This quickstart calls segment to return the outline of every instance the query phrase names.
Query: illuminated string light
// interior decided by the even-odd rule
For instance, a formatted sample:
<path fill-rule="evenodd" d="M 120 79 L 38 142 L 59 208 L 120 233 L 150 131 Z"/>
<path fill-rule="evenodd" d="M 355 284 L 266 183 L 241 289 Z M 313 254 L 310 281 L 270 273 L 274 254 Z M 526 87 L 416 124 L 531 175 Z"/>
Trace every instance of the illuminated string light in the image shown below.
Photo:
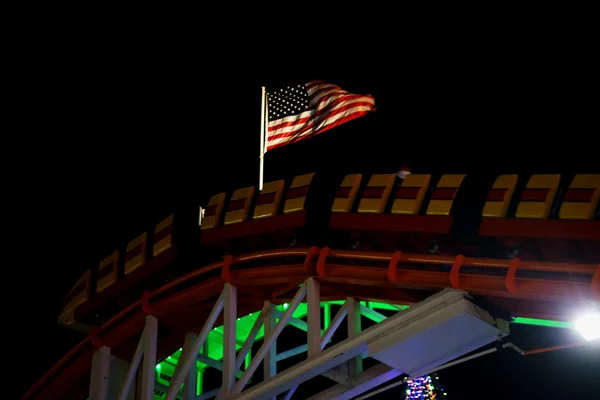
<path fill-rule="evenodd" d="M 438 382 L 439 377 L 435 374 L 435 380 L 430 376 L 428 375 L 410 380 L 406 382 L 406 393 L 405 400 L 430 400 L 443 398 L 439 395 L 443 395 L 445 399 L 447 394 Z"/>

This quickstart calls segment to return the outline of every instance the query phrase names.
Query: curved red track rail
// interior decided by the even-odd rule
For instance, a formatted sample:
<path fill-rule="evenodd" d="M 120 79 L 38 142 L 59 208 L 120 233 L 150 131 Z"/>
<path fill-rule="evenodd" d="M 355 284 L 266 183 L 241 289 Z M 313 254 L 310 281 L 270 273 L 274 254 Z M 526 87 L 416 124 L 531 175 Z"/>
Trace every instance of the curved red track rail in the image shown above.
<path fill-rule="evenodd" d="M 160 319 L 175 317 L 180 313 L 210 308 L 227 280 L 237 286 L 242 299 L 245 295 L 250 301 L 239 302 L 239 314 L 258 311 L 266 298 L 282 303 L 294 295 L 295 288 L 311 275 L 322 282 L 322 300 L 341 299 L 350 296 L 366 300 L 375 300 L 406 304 L 419 301 L 444 288 L 463 289 L 475 295 L 482 295 L 505 307 L 515 316 L 567 320 L 583 301 L 591 299 L 600 300 L 600 266 L 591 264 L 566 264 L 513 260 L 409 254 L 398 252 L 371 252 L 310 247 L 294 249 L 277 249 L 252 253 L 235 257 L 227 256 L 224 260 L 204 266 L 172 281 L 151 292 L 113 317 L 95 331 L 94 336 L 84 339 L 59 361 L 23 396 L 22 400 L 61 398 L 73 383 L 87 376 L 95 348 L 101 344 L 115 349 L 143 329 L 145 314 L 150 313 Z M 180 346 L 180 342 L 163 340 L 160 354 L 168 355 Z M 519 277 L 522 271 L 550 274 L 563 273 L 562 278 Z M 463 272 L 469 267 L 506 271 L 505 273 L 488 275 Z M 564 274 L 576 274 L 586 279 L 580 280 L 564 279 Z M 269 266 L 253 266 L 247 263 L 258 262 L 273 264 Z M 221 276 L 207 277 L 218 269 Z M 435 266 L 449 266 L 444 270 L 436 270 Z M 185 284 L 201 279 L 206 278 L 191 286 Z M 204 322 L 201 318 L 196 318 L 200 328 Z M 180 329 L 199 329 L 195 326 Z"/>

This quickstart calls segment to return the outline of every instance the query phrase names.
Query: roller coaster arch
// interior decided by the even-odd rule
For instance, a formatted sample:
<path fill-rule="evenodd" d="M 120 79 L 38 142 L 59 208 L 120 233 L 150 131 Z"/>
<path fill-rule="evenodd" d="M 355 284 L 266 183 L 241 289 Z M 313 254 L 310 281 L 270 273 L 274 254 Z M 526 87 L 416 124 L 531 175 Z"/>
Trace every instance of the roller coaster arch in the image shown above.
<path fill-rule="evenodd" d="M 290 293 L 309 278 L 320 282 L 319 299 L 326 301 L 353 299 L 360 301 L 381 301 L 401 306 L 416 304 L 444 288 L 463 290 L 491 301 L 520 321 L 551 320 L 559 327 L 582 302 L 598 300 L 600 289 L 600 270 L 594 253 L 586 250 L 598 240 L 597 219 L 587 210 L 588 219 L 502 218 L 482 220 L 481 233 L 487 222 L 520 224 L 520 229 L 528 226 L 524 241 L 566 238 L 569 243 L 574 243 L 591 262 L 583 262 L 579 259 L 558 263 L 554 261 L 532 259 L 527 252 L 524 258 L 487 258 L 422 251 L 423 236 L 447 239 L 452 219 L 452 201 L 463 180 L 454 187 L 436 188 L 428 194 L 419 192 L 425 186 L 399 187 L 395 197 L 390 196 L 394 184 L 386 174 L 372 178 L 366 185 L 354 176 L 345 177 L 335 195 L 327 229 L 307 231 L 308 220 L 304 202 L 308 194 L 303 181 L 311 182 L 312 177 L 303 176 L 286 187 L 287 194 L 283 202 L 284 182 L 268 185 L 257 196 L 249 189 L 234 192 L 224 215 L 217 217 L 224 209 L 224 195 L 218 195 L 209 202 L 208 222 L 200 235 L 200 248 L 177 243 L 172 216 L 158 224 L 153 235 L 143 234 L 128 244 L 123 259 L 111 258 L 83 280 L 87 298 L 69 311 L 72 324 L 95 325 L 89 336 L 71 351 L 30 390 L 24 398 L 50 398 L 64 394 L 71 381 L 85 378 L 96 352 L 101 348 L 118 349 L 126 360 L 133 355 L 130 339 L 142 330 L 148 314 L 172 327 L 161 333 L 157 356 L 159 360 L 176 351 L 183 341 L 185 332 L 199 331 L 198 324 L 211 308 L 227 284 L 237 289 L 238 315 L 256 312 L 267 302 L 282 305 L 291 301 Z M 217 256 L 236 248 L 242 252 L 265 242 L 265 237 L 287 247 L 226 256 L 222 259 L 177 277 L 167 277 L 168 283 L 160 285 L 150 283 L 169 267 L 181 268 L 181 262 L 194 263 L 200 260 L 199 252 L 216 249 Z M 125 289 L 127 278 L 142 278 L 151 290 L 137 291 L 137 299 L 125 298 L 125 309 L 98 323 L 96 309 L 115 307 L 107 300 Z M 561 202 L 588 204 L 586 210 L 597 208 L 599 188 L 581 188 L 574 177 Z M 399 239 L 397 226 L 412 226 L 408 241 L 404 231 L 400 243 L 410 243 L 420 252 L 410 253 L 386 245 L 390 238 Z M 541 198 L 526 186 L 520 200 L 534 198 L 548 217 L 556 199 L 548 199 L 551 188 Z M 559 227 L 541 239 L 530 227 L 542 224 L 547 228 L 553 222 Z M 364 243 L 380 245 L 384 250 L 352 249 L 358 238 Z M 343 244 L 341 249 L 301 246 L 309 242 Z M 397 200 L 404 201 L 404 207 L 414 211 L 408 215 L 393 212 Z M 496 201 L 498 179 L 490 191 L 488 202 Z M 91 296 L 92 274 L 97 281 L 96 294 Z M 432 213 L 421 214 L 428 200 L 430 209 L 437 202 Z M 577 214 L 577 208 L 560 206 L 559 210 Z M 560 278 L 565 273 L 570 276 L 586 276 L 580 280 Z M 497 235 L 503 239 L 515 239 L 514 228 L 511 234 Z M 107 266 L 113 267 L 107 276 L 99 273 Z M 456 184 L 456 179 L 447 180 L 446 186 Z M 578 225 L 577 235 L 568 233 Z M 188 322 L 191 314 L 197 318 L 195 322 Z M 383 222 L 394 229 L 382 229 Z M 248 219 L 251 208 L 254 212 L 253 218 Z M 510 190 L 504 190 L 502 202 Z M 323 231 L 336 234 L 322 236 Z M 278 197 L 283 207 L 276 205 Z M 105 286 L 100 290 L 102 278 Z"/>

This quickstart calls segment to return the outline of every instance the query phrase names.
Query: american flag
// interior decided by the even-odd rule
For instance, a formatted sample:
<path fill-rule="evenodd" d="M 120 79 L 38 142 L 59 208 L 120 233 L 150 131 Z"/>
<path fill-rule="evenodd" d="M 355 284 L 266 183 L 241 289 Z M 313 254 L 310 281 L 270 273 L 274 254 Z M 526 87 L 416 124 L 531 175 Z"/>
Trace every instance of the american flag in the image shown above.
<path fill-rule="evenodd" d="M 312 81 L 306 83 L 274 90 L 267 90 L 268 117 L 266 151 L 270 150 L 308 138 L 344 123 L 365 115 L 376 110 L 375 105 L 375 99 L 370 95 L 362 95 L 349 93 L 338 86 L 322 81 Z"/>

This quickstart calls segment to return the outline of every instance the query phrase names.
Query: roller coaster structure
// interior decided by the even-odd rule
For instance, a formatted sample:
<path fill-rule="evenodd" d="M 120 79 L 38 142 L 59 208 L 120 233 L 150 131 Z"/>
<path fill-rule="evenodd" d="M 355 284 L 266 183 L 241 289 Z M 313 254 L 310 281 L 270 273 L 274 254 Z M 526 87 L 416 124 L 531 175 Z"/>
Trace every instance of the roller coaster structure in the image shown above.
<path fill-rule="evenodd" d="M 362 348 L 368 325 L 400 319 L 445 290 L 468 294 L 469 300 L 489 313 L 498 330 L 507 334 L 498 321 L 570 328 L 574 314 L 600 301 L 600 221 L 598 217 L 600 174 L 519 176 L 514 174 L 500 175 L 487 185 L 468 192 L 469 176 L 461 174 L 440 175 L 413 174 L 400 181 L 392 174 L 348 174 L 337 182 L 308 173 L 291 179 L 267 182 L 258 194 L 253 186 L 214 195 L 198 216 L 172 214 L 91 268 L 76 282 L 66 299 L 58 323 L 88 335 L 36 383 L 22 399 L 74 398 L 113 398 L 116 371 L 120 371 L 117 386 L 137 398 L 258 398 L 291 397 L 302 382 L 321 374 L 338 383 L 322 398 L 351 398 L 410 371 L 424 372 L 423 368 L 400 370 L 382 362 L 363 369 L 374 356 Z M 306 331 L 306 343 L 288 349 L 280 337 L 286 325 Z M 460 229 L 475 213 L 479 219 L 475 235 L 465 234 Z M 342 339 L 332 336 L 345 318 L 347 330 Z M 343 360 L 326 352 L 346 345 Z M 209 371 L 222 370 L 222 379 L 202 379 Z M 457 212 L 461 202 L 468 203 L 468 217 Z M 485 199 L 473 208 L 472 197 Z M 262 376 L 255 374 L 262 361 Z M 279 368 L 287 360 L 291 368 Z"/>

